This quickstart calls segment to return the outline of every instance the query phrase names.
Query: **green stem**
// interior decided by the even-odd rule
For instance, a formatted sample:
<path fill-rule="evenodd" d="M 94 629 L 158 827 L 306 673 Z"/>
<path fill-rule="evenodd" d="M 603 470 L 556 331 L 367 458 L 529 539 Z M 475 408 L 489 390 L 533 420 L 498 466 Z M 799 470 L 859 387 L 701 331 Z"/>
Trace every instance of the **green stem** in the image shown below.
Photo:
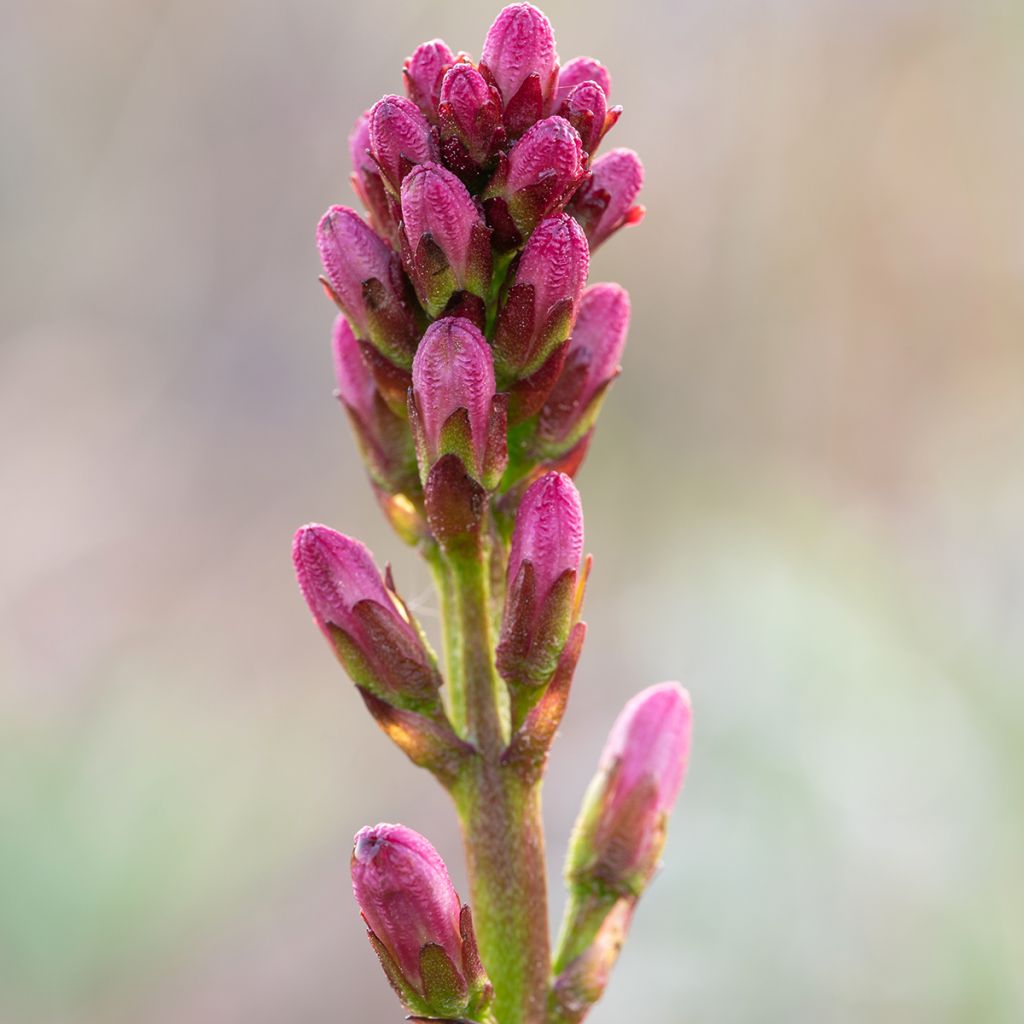
<path fill-rule="evenodd" d="M 539 783 L 527 780 L 500 760 L 508 742 L 507 697 L 494 665 L 494 644 L 489 603 L 488 555 L 482 544 L 472 551 L 449 555 L 444 561 L 453 592 L 453 614 L 444 616 L 445 650 L 459 662 L 448 666 L 454 692 L 461 689 L 465 718 L 465 735 L 476 747 L 479 755 L 471 760 L 453 792 L 462 827 L 475 923 L 482 958 L 495 989 L 494 1013 L 500 1024 L 545 1024 L 550 958 L 546 894 L 546 871 Z"/>

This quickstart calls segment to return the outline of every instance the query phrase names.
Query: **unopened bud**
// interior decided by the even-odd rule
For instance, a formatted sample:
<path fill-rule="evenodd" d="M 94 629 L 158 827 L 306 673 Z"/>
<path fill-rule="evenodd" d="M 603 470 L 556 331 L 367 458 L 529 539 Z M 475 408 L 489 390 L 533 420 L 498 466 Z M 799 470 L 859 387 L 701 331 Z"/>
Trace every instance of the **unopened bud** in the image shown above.
<path fill-rule="evenodd" d="M 614 724 L 600 759 L 598 772 L 589 789 L 571 839 L 566 872 L 570 885 L 586 888 L 600 885 L 602 891 L 637 898 L 652 876 L 663 848 L 668 815 L 682 785 L 690 749 L 691 713 L 688 693 L 676 682 L 649 687 L 629 701 Z"/>
<path fill-rule="evenodd" d="M 383 177 L 393 194 L 397 195 L 404 177 L 414 165 L 429 161 L 437 161 L 439 155 L 435 138 L 428 123 L 414 102 L 404 97 L 384 96 L 370 111 L 369 127 L 370 149 Z"/>
<path fill-rule="evenodd" d="M 460 62 L 451 67 L 445 74 L 441 86 L 438 108 L 439 112 L 441 147 L 447 165 L 469 181 L 483 169 L 489 165 L 506 136 L 502 121 L 501 100 L 496 88 L 488 83 L 476 68 L 468 62 Z"/>
<path fill-rule="evenodd" d="M 368 211 L 371 225 L 394 249 L 398 248 L 398 229 L 399 213 L 397 201 L 387 191 L 377 165 L 370 152 L 369 125 L 369 110 L 358 118 L 349 137 L 349 150 L 352 164 L 351 181 L 354 191 Z"/>
<path fill-rule="evenodd" d="M 562 102 L 558 112 L 574 127 L 580 136 L 583 148 L 588 155 L 592 156 L 604 136 L 616 122 L 621 114 L 621 107 L 608 108 L 606 94 L 598 83 L 591 81 L 585 81 L 574 87 Z"/>
<path fill-rule="evenodd" d="M 455 62 L 455 57 L 445 43 L 439 39 L 434 39 L 419 46 L 404 63 L 403 75 L 408 96 L 416 105 L 429 122 L 436 123 L 441 82 L 445 72 Z"/>
<path fill-rule="evenodd" d="M 560 473 L 548 473 L 532 484 L 523 497 L 516 514 L 507 573 L 507 593 L 497 659 L 498 668 L 513 693 L 514 703 L 527 708 L 539 695 L 535 690 L 548 682 L 556 668 L 572 626 L 577 619 L 582 595 L 577 585 L 583 542 L 583 518 L 579 495 L 570 478 Z"/>
<path fill-rule="evenodd" d="M 584 82 L 593 81 L 599 85 L 608 99 L 611 94 L 611 78 L 607 69 L 596 59 L 588 57 L 577 57 L 569 61 L 560 69 L 555 97 L 555 107 L 560 106 L 574 87 Z"/>
<path fill-rule="evenodd" d="M 430 316 L 438 316 L 445 308 L 456 291 L 465 290 L 484 301 L 490 282 L 492 261 L 489 231 L 478 208 L 463 183 L 452 172 L 437 164 L 428 162 L 417 166 L 406 176 L 401 188 L 405 263 L 422 304 Z"/>
<path fill-rule="evenodd" d="M 399 366 L 410 367 L 415 341 L 415 326 L 404 296 L 405 284 L 399 258 L 379 236 L 350 208 L 335 205 L 325 213 L 318 226 L 317 241 L 330 293 L 348 320 L 358 338 L 370 341 L 383 356 Z"/>
<path fill-rule="evenodd" d="M 462 906 L 441 856 L 423 836 L 401 825 L 382 824 L 362 829 L 355 837 L 351 863 L 352 888 L 368 930 L 369 940 L 397 994 L 411 1012 L 446 1019 L 481 1014 L 491 1000 L 492 990 L 481 964 L 468 906 Z"/>
<path fill-rule="evenodd" d="M 629 149 L 614 149 L 593 162 L 590 174 L 573 197 L 568 210 L 584 226 L 592 252 L 612 234 L 623 226 L 639 222 L 644 216 L 644 207 L 633 203 L 642 186 L 644 177 L 643 167 L 637 155 Z"/>

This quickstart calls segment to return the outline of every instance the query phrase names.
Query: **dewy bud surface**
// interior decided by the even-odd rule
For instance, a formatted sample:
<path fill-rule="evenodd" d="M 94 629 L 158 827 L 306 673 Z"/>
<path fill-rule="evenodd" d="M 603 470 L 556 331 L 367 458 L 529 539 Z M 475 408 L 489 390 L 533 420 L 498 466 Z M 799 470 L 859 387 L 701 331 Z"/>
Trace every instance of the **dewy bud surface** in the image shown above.
<path fill-rule="evenodd" d="M 592 251 L 623 225 L 637 222 L 643 215 L 643 208 L 633 204 L 643 184 L 644 174 L 642 163 L 633 151 L 621 148 L 610 151 L 593 162 L 590 177 L 574 195 L 570 211 L 584 225 Z"/>
<path fill-rule="evenodd" d="M 369 135 L 371 152 L 388 184 L 396 194 L 404 176 L 413 165 L 438 159 L 437 146 L 429 125 L 417 105 L 406 97 L 385 96 L 370 110 Z"/>
<path fill-rule="evenodd" d="M 427 329 L 414 359 L 412 373 L 413 393 L 419 412 L 429 460 L 433 463 L 442 445 L 442 431 L 452 415 L 462 409 L 467 412 L 474 467 L 478 475 L 482 474 L 487 445 L 489 425 L 495 392 L 495 380 L 491 350 L 479 329 L 468 319 L 447 317 L 437 321 Z"/>
<path fill-rule="evenodd" d="M 403 73 L 409 98 L 414 102 L 430 123 L 436 122 L 441 83 L 445 70 L 454 63 L 455 57 L 443 40 L 434 39 L 419 46 L 405 62 Z"/>
<path fill-rule="evenodd" d="M 548 99 L 551 95 L 557 69 L 557 57 L 552 26 L 544 14 L 527 2 L 508 6 L 502 10 L 488 32 L 482 49 L 481 64 L 486 66 L 498 87 L 506 104 L 511 102 L 531 75 L 538 75 L 541 94 Z"/>
<path fill-rule="evenodd" d="M 556 106 L 560 105 L 575 86 L 588 81 L 594 81 L 601 87 L 607 98 L 611 97 L 611 78 L 607 69 L 598 61 L 589 57 L 577 57 L 566 63 L 559 72 L 555 102 Z"/>
<path fill-rule="evenodd" d="M 533 567 L 535 584 L 535 600 L 538 605 L 543 603 L 555 582 L 565 573 L 579 568 L 583 547 L 583 514 L 578 491 L 569 477 L 561 473 L 548 473 L 532 484 L 524 496 L 517 513 L 508 566 L 509 582 L 515 581 L 524 560 L 529 560 Z"/>

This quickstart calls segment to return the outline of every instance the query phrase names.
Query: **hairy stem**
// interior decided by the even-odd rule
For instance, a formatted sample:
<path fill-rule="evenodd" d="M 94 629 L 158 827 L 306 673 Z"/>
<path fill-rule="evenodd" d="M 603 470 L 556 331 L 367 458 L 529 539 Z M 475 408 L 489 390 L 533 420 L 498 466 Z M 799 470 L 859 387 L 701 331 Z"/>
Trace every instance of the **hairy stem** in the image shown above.
<path fill-rule="evenodd" d="M 501 763 L 508 740 L 508 713 L 504 687 L 495 669 L 489 590 L 488 556 L 482 545 L 475 550 L 446 556 L 445 561 L 453 592 L 454 615 L 445 615 L 445 652 L 459 660 L 459 666 L 449 665 L 449 676 L 462 691 L 466 738 L 475 745 L 479 754 L 471 759 L 453 791 L 462 826 L 475 922 L 482 958 L 495 988 L 495 1015 L 500 1024 L 541 1024 L 545 1022 L 550 963 L 544 844 L 539 783 L 525 780 L 515 768 Z M 447 636 L 457 630 L 459 637 Z"/>

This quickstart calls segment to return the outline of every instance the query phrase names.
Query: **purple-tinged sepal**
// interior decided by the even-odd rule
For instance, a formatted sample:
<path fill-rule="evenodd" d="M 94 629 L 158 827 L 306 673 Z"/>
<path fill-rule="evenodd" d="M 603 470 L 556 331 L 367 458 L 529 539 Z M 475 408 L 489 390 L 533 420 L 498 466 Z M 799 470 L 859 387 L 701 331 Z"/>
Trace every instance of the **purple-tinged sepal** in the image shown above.
<path fill-rule="evenodd" d="M 562 209 L 579 186 L 585 174 L 585 157 L 579 133 L 565 118 L 556 115 L 537 122 L 517 142 L 506 157 L 502 156 L 494 175 L 482 194 L 489 222 L 494 229 L 496 247 L 503 249 L 514 248 L 527 238 L 543 218 Z"/>
<path fill-rule="evenodd" d="M 497 668 L 508 685 L 512 702 L 514 728 L 518 727 L 527 711 L 537 701 L 555 671 L 573 625 L 578 621 L 583 593 L 580 565 L 583 545 L 583 518 L 579 495 L 571 480 L 563 474 L 549 473 L 537 480 L 525 493 L 516 514 L 508 564 L 505 607 L 496 657 Z"/>
<path fill-rule="evenodd" d="M 620 372 L 619 364 L 626 340 L 630 314 L 629 294 L 617 284 L 598 284 L 584 290 L 562 372 L 540 411 L 537 429 L 537 454 L 544 462 L 563 458 L 580 444 L 592 429 L 607 391 Z"/>
<path fill-rule="evenodd" d="M 553 30 L 545 15 L 527 2 L 508 6 L 501 11 L 487 33 L 481 56 L 480 69 L 498 88 L 504 104 L 504 120 L 510 135 L 514 138 L 521 134 L 548 111 L 558 80 L 558 61 Z"/>
<path fill-rule="evenodd" d="M 476 68 L 469 62 L 458 62 L 447 71 L 442 81 L 438 108 L 439 118 L 440 148 L 446 164 L 466 182 L 475 185 L 482 171 L 491 167 L 498 151 L 507 138 L 502 121 L 501 99 L 496 87 L 488 83 Z"/>
<path fill-rule="evenodd" d="M 459 900 L 441 856 L 423 836 L 403 826 L 382 824 L 362 829 L 355 838 L 351 862 L 352 889 L 368 931 L 368 938 L 392 987 L 406 1008 L 416 1015 L 445 1020 L 486 1018 L 494 993 L 482 965 L 474 933 L 470 908 Z"/>
<path fill-rule="evenodd" d="M 682 786 L 689 755 L 691 735 L 691 713 L 689 695 L 675 682 L 650 687 L 631 699 L 617 718 L 602 753 L 598 771 L 589 788 L 571 838 L 566 865 L 566 879 L 571 888 L 579 892 L 598 891 L 636 900 L 649 882 L 657 866 L 664 845 L 668 815 Z"/>
<path fill-rule="evenodd" d="M 579 83 L 572 89 L 561 104 L 558 113 L 574 127 L 580 136 L 584 151 L 592 157 L 603 137 L 614 125 L 621 115 L 622 110 L 620 106 L 608 108 L 606 93 L 598 83 L 591 81 Z"/>
<path fill-rule="evenodd" d="M 607 69 L 596 59 L 588 57 L 576 57 L 560 68 L 554 102 L 556 108 L 562 104 L 573 88 L 584 82 L 593 81 L 599 85 L 607 98 L 611 97 L 611 76 Z"/>
<path fill-rule="evenodd" d="M 504 397 L 496 394 L 492 352 L 480 329 L 465 318 L 446 317 L 434 322 L 426 331 L 414 358 L 409 406 L 409 414 L 417 449 L 421 478 L 426 488 L 430 471 L 443 456 L 452 455 L 458 459 L 469 477 L 488 490 L 497 486 L 507 462 L 506 422 Z"/>
<path fill-rule="evenodd" d="M 389 190 L 397 199 L 403 178 L 415 165 L 429 161 L 436 162 L 439 157 L 437 142 L 433 131 L 413 100 L 389 94 L 378 101 L 371 110 L 369 116 L 369 131 L 370 151 Z"/>
<path fill-rule="evenodd" d="M 436 124 L 438 117 L 438 105 L 442 80 L 446 72 L 455 62 L 456 58 L 443 40 L 434 39 L 419 46 L 405 62 L 403 69 L 403 77 L 407 94 L 430 124 Z"/>
<path fill-rule="evenodd" d="M 590 173 L 571 200 L 568 210 L 582 225 L 587 235 L 592 251 L 623 226 L 638 223 L 644 217 L 644 206 L 633 203 L 643 184 L 644 170 L 638 156 L 629 149 L 614 149 L 593 162 Z"/>
<path fill-rule="evenodd" d="M 490 284 L 492 265 L 490 233 L 477 206 L 462 181 L 450 171 L 438 164 L 428 162 L 418 165 L 406 176 L 401 189 L 402 223 L 402 249 L 405 265 L 421 303 L 432 318 L 443 313 L 456 291 L 466 291 L 480 300 L 481 308 Z"/>
<path fill-rule="evenodd" d="M 538 410 L 556 381 L 576 319 L 579 302 L 589 269 L 589 250 L 584 233 L 574 219 L 565 214 L 558 214 L 545 220 L 536 228 L 519 258 L 496 323 L 494 357 L 498 383 L 502 390 L 510 390 L 510 422 L 518 422 Z"/>
<path fill-rule="evenodd" d="M 357 338 L 370 342 L 385 359 L 401 369 L 408 370 L 411 366 L 417 331 L 406 295 L 407 286 L 398 255 L 350 208 L 335 205 L 325 213 L 318 226 L 317 241 L 325 274 L 322 281 L 327 291 L 347 318 Z"/>

